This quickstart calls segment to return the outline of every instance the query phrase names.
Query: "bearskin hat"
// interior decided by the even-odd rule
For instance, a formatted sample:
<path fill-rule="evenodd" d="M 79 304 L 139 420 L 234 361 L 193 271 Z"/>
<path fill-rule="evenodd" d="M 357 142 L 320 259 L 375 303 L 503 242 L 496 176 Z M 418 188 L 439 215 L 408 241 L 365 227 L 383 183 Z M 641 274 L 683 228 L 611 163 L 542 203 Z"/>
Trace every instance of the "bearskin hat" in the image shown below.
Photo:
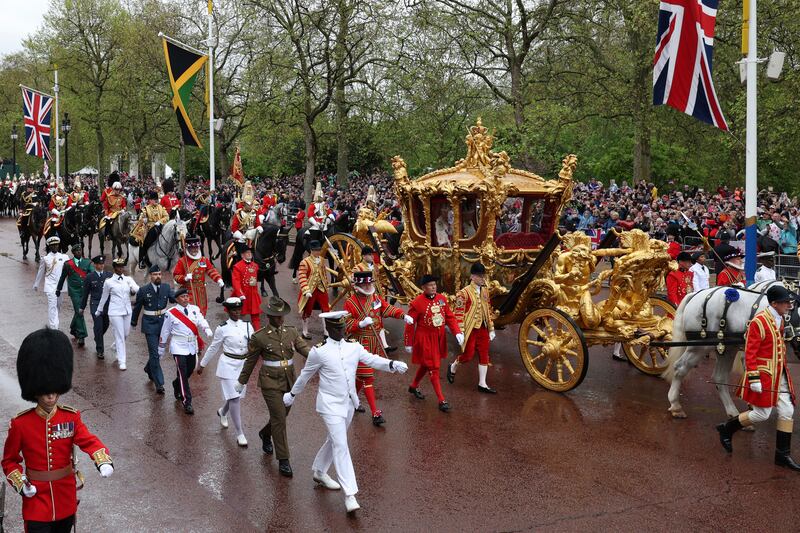
<path fill-rule="evenodd" d="M 65 334 L 58 330 L 43 328 L 30 333 L 23 341 L 20 347 L 17 358 L 17 372 L 22 398 L 28 401 L 35 402 L 37 396 L 54 393 L 63 394 L 71 389 L 73 369 L 73 349 L 69 339 Z"/>
<path fill-rule="evenodd" d="M 171 179 L 165 179 L 162 184 L 162 189 L 165 194 L 167 193 L 174 192 L 175 188 L 175 184 L 173 180 Z"/>
<path fill-rule="evenodd" d="M 109 175 L 107 179 L 107 184 L 110 188 L 114 183 L 119 182 L 121 181 L 119 175 L 117 171 L 115 171 L 110 174 Z"/>

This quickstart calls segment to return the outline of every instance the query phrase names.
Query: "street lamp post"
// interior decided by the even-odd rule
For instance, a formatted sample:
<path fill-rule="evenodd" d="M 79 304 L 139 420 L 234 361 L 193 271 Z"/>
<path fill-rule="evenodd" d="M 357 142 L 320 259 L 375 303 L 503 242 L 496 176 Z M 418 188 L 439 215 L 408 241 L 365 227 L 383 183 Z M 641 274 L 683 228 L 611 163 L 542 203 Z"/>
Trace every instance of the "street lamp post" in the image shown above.
<path fill-rule="evenodd" d="M 12 173 L 16 176 L 16 143 L 18 136 L 16 124 L 12 124 L 11 134 L 12 146 L 13 146 L 12 151 Z"/>
<path fill-rule="evenodd" d="M 70 119 L 69 121 L 68 113 L 64 112 L 64 117 L 61 128 L 62 132 L 64 136 L 65 156 L 65 165 L 64 176 L 67 177 L 69 176 L 68 165 L 68 134 L 71 129 Z"/>

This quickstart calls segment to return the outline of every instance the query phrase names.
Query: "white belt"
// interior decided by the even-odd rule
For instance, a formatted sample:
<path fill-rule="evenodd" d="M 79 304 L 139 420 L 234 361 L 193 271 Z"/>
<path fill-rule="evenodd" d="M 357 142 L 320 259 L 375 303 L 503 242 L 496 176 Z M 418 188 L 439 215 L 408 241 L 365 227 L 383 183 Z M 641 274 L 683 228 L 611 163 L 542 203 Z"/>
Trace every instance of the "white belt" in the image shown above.
<path fill-rule="evenodd" d="M 196 336 L 192 335 L 174 335 L 175 334 L 171 335 L 172 340 L 173 339 L 180 340 L 184 340 L 188 342 L 193 342 L 196 340 Z"/>
<path fill-rule="evenodd" d="M 146 316 L 159 316 L 163 315 L 166 311 L 165 307 L 164 309 L 156 310 L 155 311 L 143 310 L 143 314 Z"/>
<path fill-rule="evenodd" d="M 263 365 L 271 367 L 285 367 L 293 365 L 293 359 L 288 360 L 274 361 L 269 361 L 265 360 L 263 361 Z"/>

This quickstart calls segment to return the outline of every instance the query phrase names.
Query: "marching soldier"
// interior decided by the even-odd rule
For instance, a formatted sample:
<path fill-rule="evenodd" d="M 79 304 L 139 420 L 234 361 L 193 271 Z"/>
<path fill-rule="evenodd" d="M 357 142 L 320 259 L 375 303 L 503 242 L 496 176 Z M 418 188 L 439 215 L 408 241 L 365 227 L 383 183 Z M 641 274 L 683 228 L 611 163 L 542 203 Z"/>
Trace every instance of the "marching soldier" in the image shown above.
<path fill-rule="evenodd" d="M 48 253 L 41 259 L 33 287 L 35 292 L 44 280 L 44 292 L 46 296 L 48 305 L 48 326 L 52 329 L 59 329 L 59 321 L 60 299 L 56 294 L 57 288 L 64 264 L 70 259 L 67 255 L 60 252 L 60 238 L 54 235 L 48 238 L 46 242 Z"/>
<path fill-rule="evenodd" d="M 241 315 L 249 315 L 251 324 L 255 330 L 260 329 L 261 297 L 258 288 L 258 266 L 253 260 L 253 250 L 249 247 L 245 247 L 241 253 L 241 260 L 234 265 L 231 275 L 232 279 L 232 296 L 238 297 L 241 301 L 242 305 L 239 311 Z"/>
<path fill-rule="evenodd" d="M 447 359 L 447 349 L 445 325 L 454 333 L 460 346 L 464 345 L 464 339 L 455 316 L 448 306 L 446 297 L 437 293 L 437 284 L 438 278 L 432 275 L 424 275 L 419 283 L 423 293 L 416 297 L 409 305 L 408 315 L 414 320 L 413 324 L 406 325 L 405 336 L 406 351 L 412 353 L 412 363 L 420 365 L 408 391 L 418 399 L 426 398 L 418 388 L 423 377 L 427 373 L 437 396 L 441 412 L 447 412 L 451 409 L 442 392 L 439 371 L 441 359 Z"/>
<path fill-rule="evenodd" d="M 168 214 L 169 219 L 174 219 L 181 206 L 181 202 L 174 191 L 175 187 L 174 181 L 171 179 L 165 179 L 162 186 L 164 193 L 160 200 L 160 204 Z"/>
<path fill-rule="evenodd" d="M 324 313 L 320 316 L 329 323 L 326 327 L 330 335 L 326 341 L 310 350 L 306 364 L 291 390 L 283 395 L 284 404 L 290 408 L 296 396 L 302 392 L 311 377 L 316 373 L 320 375 L 316 407 L 327 428 L 327 438 L 315 457 L 312 467 L 312 476 L 315 482 L 330 490 L 343 490 L 345 497 L 345 505 L 348 513 L 360 508 L 355 496 L 359 492 L 346 435 L 355 410 L 359 403 L 354 384 L 358 363 L 383 371 L 405 373 L 408 367 L 404 362 L 386 359 L 370 353 L 359 343 L 344 340 L 346 311 L 337 311 L 330 313 Z M 338 482 L 333 480 L 328 473 L 332 464 L 335 468 Z"/>
<path fill-rule="evenodd" d="M 484 393 L 495 394 L 496 390 L 488 386 L 486 381 L 489 365 L 489 343 L 494 340 L 495 335 L 489 291 L 485 285 L 485 267 L 480 263 L 474 263 L 470 271 L 470 284 L 463 288 L 456 294 L 455 307 L 454 313 L 465 339 L 462 352 L 447 368 L 447 379 L 450 384 L 454 383 L 456 369 L 461 364 L 469 362 L 473 359 L 476 351 L 478 352 L 478 371 L 479 377 L 478 390 Z"/>
<path fill-rule="evenodd" d="M 295 352 L 307 357 L 310 349 L 294 326 L 284 326 L 284 318 L 291 310 L 290 305 L 280 298 L 272 297 L 267 302 L 266 312 L 269 322 L 266 327 L 255 332 L 249 340 L 247 357 L 235 386 L 237 391 L 241 392 L 248 381 L 259 359 L 263 359 L 259 375 L 259 384 L 269 412 L 269 421 L 258 433 L 262 443 L 262 450 L 267 454 L 273 454 L 273 443 L 279 464 L 279 471 L 283 476 L 292 477 L 293 473 L 289 460 L 290 455 L 286 430 L 286 419 L 290 409 L 283 404 L 283 394 L 290 390 L 296 378 L 293 356 Z"/>
<path fill-rule="evenodd" d="M 678 254 L 676 258 L 679 268 L 668 273 L 666 277 L 667 298 L 677 308 L 687 294 L 693 291 L 693 273 L 689 270 L 692 265 L 691 255 L 687 252 L 683 251 Z"/>
<path fill-rule="evenodd" d="M 88 334 L 84 317 L 82 313 L 82 306 L 84 281 L 90 271 L 95 270 L 91 262 L 82 256 L 82 243 L 76 243 L 71 247 L 73 254 L 73 258 L 66 261 L 65 265 L 62 271 L 56 290 L 56 296 L 60 297 L 61 291 L 65 280 L 67 281 L 68 293 L 73 305 L 74 314 L 70 326 L 70 332 L 77 340 L 77 346 L 83 347 Z"/>
<path fill-rule="evenodd" d="M 354 273 L 354 292 L 344 304 L 344 310 L 350 314 L 346 319 L 346 332 L 359 342 L 369 352 L 377 355 L 386 354 L 378 333 L 383 329 L 383 318 L 405 319 L 407 324 L 413 324 L 413 319 L 401 309 L 387 303 L 375 290 L 372 272 L 366 271 Z M 386 422 L 381 410 L 377 408 L 374 385 L 374 369 L 359 362 L 356 374 L 356 392 L 363 390 L 371 410 L 374 425 L 379 426 Z"/>
<path fill-rule="evenodd" d="M 327 267 L 321 256 L 321 246 L 319 241 L 312 241 L 309 246 L 311 255 L 303 259 L 298 268 L 298 274 L 300 289 L 298 304 L 298 309 L 301 314 L 302 322 L 302 337 L 307 340 L 311 339 L 308 329 L 308 321 L 314 309 L 319 309 L 323 312 L 330 311 L 328 296 L 329 283 L 327 273 Z M 328 335 L 323 322 L 323 332 L 326 337 Z"/>
<path fill-rule="evenodd" d="M 112 274 L 104 270 L 105 258 L 101 254 L 92 259 L 94 271 L 89 272 L 84 280 L 83 293 L 80 309 L 81 314 L 84 314 L 87 303 L 90 305 L 90 311 L 93 322 L 93 333 L 97 357 L 104 360 L 104 341 L 103 337 L 110 324 L 108 316 L 106 312 L 102 312 L 99 316 L 96 314 L 103 294 L 103 287 L 106 280 L 110 278 Z"/>
<path fill-rule="evenodd" d="M 738 430 L 767 420 L 775 406 L 778 417 L 774 464 L 800 472 L 800 466 L 790 456 L 795 394 L 791 377 L 786 366 L 786 350 L 784 338 L 784 318 L 791 310 L 795 297 L 781 285 L 774 285 L 766 291 L 768 307 L 756 314 L 748 327 L 745 348 L 745 372 L 738 395 L 751 406 L 750 410 L 730 419 L 726 422 L 717 426 L 722 446 L 728 453 L 732 453 L 732 436 Z"/>
<path fill-rule="evenodd" d="M 77 409 L 57 403 L 60 395 L 70 390 L 73 370 L 73 351 L 69 339 L 61 332 L 50 329 L 41 329 L 29 334 L 22 343 L 17 358 L 17 370 L 22 398 L 37 405 L 18 414 L 11 420 L 3 452 L 2 467 L 7 480 L 22 497 L 22 512 L 25 532 L 49 531 L 67 532 L 72 530 L 76 519 L 78 483 L 83 484 L 83 475 L 75 469 L 74 447 L 76 446 L 89 455 L 102 477 L 107 478 L 115 471 L 107 448 L 85 425 Z"/>
<path fill-rule="evenodd" d="M 120 370 L 126 371 L 126 340 L 130 333 L 132 310 L 130 296 L 138 293 L 139 287 L 130 276 L 125 274 L 125 267 L 127 262 L 124 258 L 120 257 L 113 260 L 113 275 L 105 281 L 101 299 L 95 312 L 95 316 L 107 315 L 114 336 L 117 360 Z"/>
<path fill-rule="evenodd" d="M 213 334 L 199 307 L 190 303 L 189 292 L 184 287 L 175 291 L 175 298 L 177 305 L 172 307 L 165 315 L 159 339 L 159 358 L 164 356 L 168 341 L 170 352 L 175 361 L 177 370 L 177 378 L 172 382 L 175 398 L 181 401 L 186 414 L 193 415 L 192 396 L 189 384 L 189 378 L 195 369 L 197 354 L 205 347 L 200 332 L 200 328 L 209 339 Z"/>
<path fill-rule="evenodd" d="M 201 243 L 199 237 L 194 236 L 186 239 L 187 254 L 179 260 L 173 272 L 173 278 L 180 286 L 188 291 L 190 302 L 199 307 L 204 317 L 208 309 L 208 299 L 205 284 L 207 276 L 217 283 L 219 287 L 224 289 L 224 282 L 210 260 L 201 254 Z"/>
<path fill-rule="evenodd" d="M 236 297 L 230 297 L 223 304 L 229 315 L 229 319 L 215 330 L 212 342 L 199 364 L 197 371 L 198 375 L 202 374 L 203 370 L 215 356 L 221 353 L 217 366 L 216 375 L 220 380 L 225 405 L 217 411 L 222 428 L 228 428 L 228 412 L 230 414 L 237 432 L 237 442 L 239 446 L 246 447 L 248 443 L 244 434 L 241 418 L 241 400 L 246 392 L 244 386 L 240 392 L 235 389 L 248 353 L 248 344 L 254 332 L 254 328 L 251 324 L 241 320 L 242 300 Z"/>
<path fill-rule="evenodd" d="M 141 287 L 137 292 L 131 319 L 131 326 L 136 328 L 140 312 L 144 315 L 142 321 L 142 331 L 145 335 L 149 357 L 144 369 L 148 377 L 155 385 L 157 394 L 164 394 L 164 379 L 158 351 L 159 339 L 164 319 L 164 315 L 170 302 L 175 302 L 171 286 L 167 283 L 163 283 L 161 271 L 158 265 L 154 265 L 149 269 L 150 283 Z"/>

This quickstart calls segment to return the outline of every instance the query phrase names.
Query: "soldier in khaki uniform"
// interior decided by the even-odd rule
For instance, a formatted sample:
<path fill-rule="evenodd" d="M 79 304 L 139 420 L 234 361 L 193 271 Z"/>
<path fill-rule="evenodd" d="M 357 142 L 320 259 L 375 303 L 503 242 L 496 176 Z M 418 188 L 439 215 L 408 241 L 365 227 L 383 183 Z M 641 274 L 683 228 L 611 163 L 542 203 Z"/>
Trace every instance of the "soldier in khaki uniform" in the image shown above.
<path fill-rule="evenodd" d="M 268 408 L 270 417 L 269 422 L 259 432 L 264 453 L 273 454 L 273 440 L 281 474 L 290 478 L 293 474 L 289 461 L 289 451 L 286 430 L 286 418 L 290 409 L 283 404 L 283 394 L 290 390 L 296 380 L 293 359 L 295 351 L 307 358 L 310 348 L 294 326 L 284 326 L 284 316 L 291 312 L 290 304 L 279 298 L 271 296 L 265 311 L 269 320 L 269 324 L 252 335 L 249 342 L 247 357 L 235 389 L 241 390 L 246 384 L 259 358 L 263 359 L 259 377 L 259 385 Z"/>

